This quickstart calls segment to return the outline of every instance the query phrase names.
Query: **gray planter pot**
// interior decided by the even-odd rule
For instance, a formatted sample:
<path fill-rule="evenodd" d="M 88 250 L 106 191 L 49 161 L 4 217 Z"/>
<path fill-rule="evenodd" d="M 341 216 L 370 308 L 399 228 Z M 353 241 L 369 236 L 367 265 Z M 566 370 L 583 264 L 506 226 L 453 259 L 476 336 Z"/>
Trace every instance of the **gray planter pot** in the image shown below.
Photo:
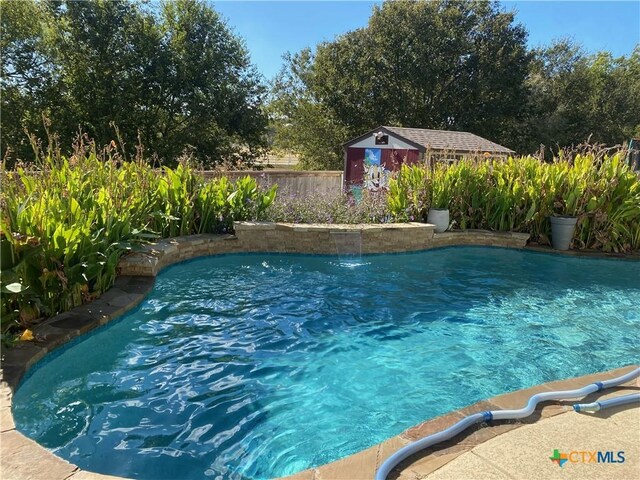
<path fill-rule="evenodd" d="M 568 250 L 574 235 L 576 225 L 577 221 L 577 217 L 567 216 L 550 216 L 551 227 L 552 245 L 555 250 Z"/>
<path fill-rule="evenodd" d="M 449 227 L 449 222 L 450 218 L 448 209 L 431 208 L 428 213 L 427 222 L 436 225 L 435 232 L 440 233 L 446 231 Z"/>

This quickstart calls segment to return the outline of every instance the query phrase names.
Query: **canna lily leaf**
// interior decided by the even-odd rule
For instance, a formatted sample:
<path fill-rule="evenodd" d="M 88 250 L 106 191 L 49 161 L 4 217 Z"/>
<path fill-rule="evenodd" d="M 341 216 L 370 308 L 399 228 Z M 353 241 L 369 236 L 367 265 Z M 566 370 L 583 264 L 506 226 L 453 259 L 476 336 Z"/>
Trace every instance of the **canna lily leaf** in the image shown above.
<path fill-rule="evenodd" d="M 532 219 L 536 212 L 536 203 L 534 200 L 531 206 L 526 215 L 525 221 L 529 221 Z"/>
<path fill-rule="evenodd" d="M 5 288 L 8 292 L 13 293 L 21 293 L 28 289 L 28 286 L 25 286 L 20 283 L 16 282 L 15 282 L 5 286 Z"/>

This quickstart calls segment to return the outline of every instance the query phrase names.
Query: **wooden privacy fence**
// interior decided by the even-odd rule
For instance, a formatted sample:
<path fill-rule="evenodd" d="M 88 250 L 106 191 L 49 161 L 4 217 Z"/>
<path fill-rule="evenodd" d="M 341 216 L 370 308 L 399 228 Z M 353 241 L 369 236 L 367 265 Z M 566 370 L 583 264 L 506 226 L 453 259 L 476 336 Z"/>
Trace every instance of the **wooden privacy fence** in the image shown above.
<path fill-rule="evenodd" d="M 343 189 L 343 171 L 302 171 L 269 169 L 261 171 L 250 170 L 228 171 L 199 171 L 204 175 L 205 179 L 209 179 L 224 176 L 233 181 L 237 179 L 248 175 L 255 178 L 261 186 L 269 186 L 277 184 L 280 192 L 299 195 L 301 196 L 314 193 L 323 194 L 339 194 Z M 32 171 L 28 173 L 35 176 L 40 175 L 40 171 Z M 1 175 L 0 181 L 9 181 L 5 175 Z M 162 174 L 162 169 L 157 171 Z"/>
<path fill-rule="evenodd" d="M 212 178 L 225 176 L 232 180 L 249 175 L 257 180 L 260 185 L 265 186 L 269 186 L 277 184 L 279 191 L 292 194 L 300 195 L 304 195 L 317 193 L 322 194 L 337 194 L 341 192 L 343 188 L 343 171 L 305 171 L 277 170 L 252 171 L 204 171 L 205 178 Z"/>

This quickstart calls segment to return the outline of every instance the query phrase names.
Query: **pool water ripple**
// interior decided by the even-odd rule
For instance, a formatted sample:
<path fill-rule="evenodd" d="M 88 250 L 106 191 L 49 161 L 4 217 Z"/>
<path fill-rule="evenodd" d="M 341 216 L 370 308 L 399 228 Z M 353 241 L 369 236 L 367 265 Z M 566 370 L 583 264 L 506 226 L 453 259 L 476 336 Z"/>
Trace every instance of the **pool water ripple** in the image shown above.
<path fill-rule="evenodd" d="M 137 310 L 36 366 L 14 396 L 14 417 L 19 430 L 84 469 L 142 479 L 265 478 L 283 476 L 357 452 L 422 421 L 488 397 L 545 382 L 619 367 L 639 360 L 640 312 L 640 263 L 581 259 L 489 248 L 451 248 L 415 254 L 376 256 L 345 262 L 333 257 L 265 255 L 240 255 L 205 258 L 170 267 L 158 277 L 155 288 Z"/>

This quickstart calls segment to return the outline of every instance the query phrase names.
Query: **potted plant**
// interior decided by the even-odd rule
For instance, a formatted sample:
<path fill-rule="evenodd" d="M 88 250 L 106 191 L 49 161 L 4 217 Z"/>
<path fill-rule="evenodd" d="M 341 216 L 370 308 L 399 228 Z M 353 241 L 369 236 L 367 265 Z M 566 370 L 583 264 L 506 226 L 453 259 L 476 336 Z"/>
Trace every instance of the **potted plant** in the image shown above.
<path fill-rule="evenodd" d="M 447 230 L 450 224 L 449 204 L 450 198 L 445 179 L 440 177 L 439 181 L 432 181 L 431 196 L 431 202 L 427 218 L 427 223 L 434 224 L 436 227 L 434 232 L 441 233 Z"/>
<path fill-rule="evenodd" d="M 550 217 L 552 247 L 557 250 L 568 250 L 571 244 L 575 231 L 578 218 L 574 216 L 566 215 L 555 215 Z"/>
<path fill-rule="evenodd" d="M 554 214 L 550 216 L 551 230 L 551 241 L 553 249 L 565 251 L 569 250 L 575 233 L 576 227 L 580 212 L 583 193 L 579 186 L 575 185 L 566 195 L 556 195 L 554 202 Z"/>

